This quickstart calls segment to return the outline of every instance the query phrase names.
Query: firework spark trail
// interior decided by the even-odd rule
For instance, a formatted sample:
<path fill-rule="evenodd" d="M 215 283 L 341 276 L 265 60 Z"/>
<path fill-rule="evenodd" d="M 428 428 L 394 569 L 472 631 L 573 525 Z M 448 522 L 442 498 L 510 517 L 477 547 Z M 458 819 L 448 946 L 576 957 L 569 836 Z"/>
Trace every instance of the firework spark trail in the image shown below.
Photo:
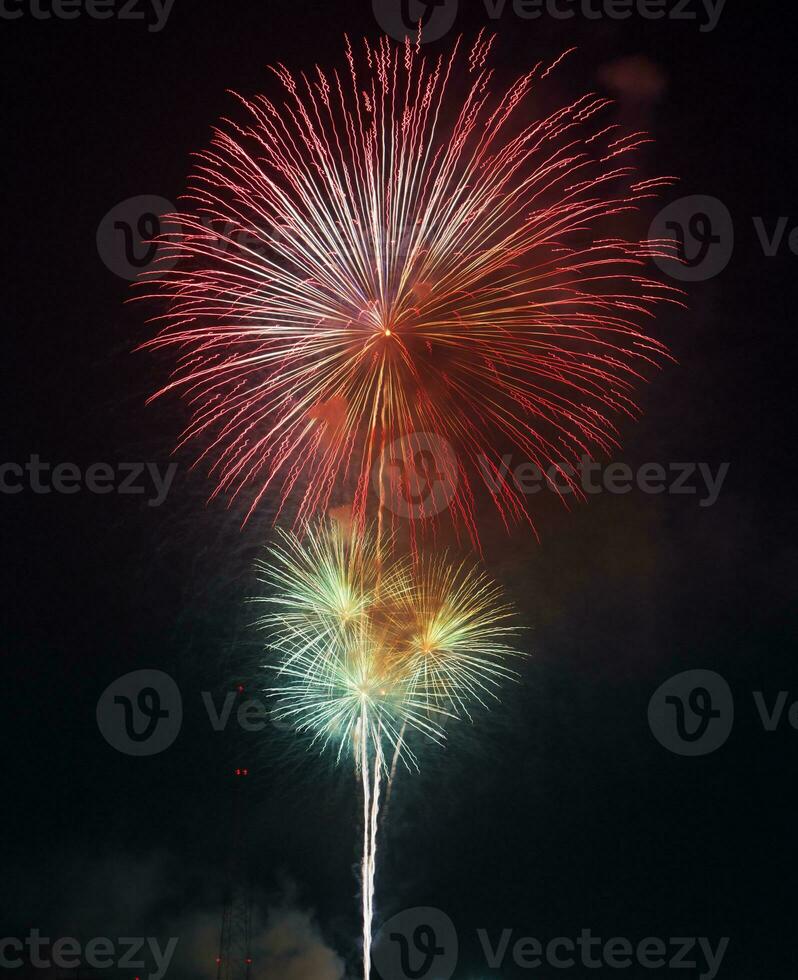
<path fill-rule="evenodd" d="M 361 865 L 364 978 L 369 980 L 379 820 L 383 781 L 391 752 L 393 776 L 400 760 L 408 769 L 419 766 L 407 739 L 414 734 L 438 743 L 445 739 L 444 721 L 469 716 L 469 703 L 496 700 L 500 683 L 516 676 L 504 662 L 516 652 L 505 642 L 515 631 L 509 623 L 511 612 L 488 577 L 465 563 L 449 563 L 444 556 L 423 564 L 398 562 L 386 565 L 371 533 L 346 533 L 330 524 L 308 529 L 305 538 L 284 530 L 260 569 L 267 591 L 268 613 L 258 621 L 270 634 L 275 682 L 268 692 L 277 698 L 277 714 L 311 737 L 311 744 L 333 749 L 339 762 L 345 754 L 352 757 L 362 791 L 363 841 Z"/>
<path fill-rule="evenodd" d="M 383 762 L 379 748 L 378 755 L 375 761 L 373 795 L 370 828 L 371 842 L 371 863 L 369 871 L 368 889 L 370 897 L 369 902 L 369 916 L 364 928 L 364 936 L 367 936 L 368 954 L 367 963 L 370 964 L 371 932 L 374 910 L 375 881 L 377 860 L 377 839 L 380 797 L 380 784 L 382 773 L 382 766 Z M 368 980 L 369 965 L 366 969 L 366 980 Z"/>
<path fill-rule="evenodd" d="M 449 509 L 453 522 L 477 541 L 475 490 L 482 484 L 507 524 L 528 518 L 525 496 L 501 478 L 501 445 L 516 448 L 543 471 L 554 466 L 564 484 L 581 493 L 569 469 L 582 454 L 617 446 L 616 417 L 634 414 L 633 388 L 666 351 L 640 328 L 661 301 L 678 301 L 674 291 L 645 276 L 646 261 L 669 250 L 666 243 L 620 237 L 612 228 L 670 180 L 641 178 L 630 160 L 645 134 L 622 135 L 601 121 L 610 101 L 589 93 L 545 117 L 529 121 L 529 99 L 555 66 L 539 65 L 494 97 L 487 60 L 492 41 L 480 37 L 466 61 L 457 42 L 450 55 L 430 61 L 410 44 L 365 43 L 363 67 L 347 41 L 347 71 L 294 76 L 282 65 L 273 69 L 285 93 L 282 101 L 260 96 L 241 100 L 247 119 L 221 123 L 208 150 L 199 156 L 177 232 L 166 232 L 161 265 L 144 275 L 145 294 L 167 300 L 161 331 L 147 346 L 178 350 L 178 367 L 163 391 L 181 391 L 193 414 L 180 442 L 201 438 L 219 494 L 252 490 L 250 513 L 271 487 L 282 503 L 295 497 L 299 525 L 328 510 L 342 487 L 354 495 L 358 520 L 365 521 L 371 475 L 378 464 L 387 499 L 401 495 L 414 450 L 403 442 L 410 433 L 433 433 L 451 443 L 457 455 L 445 477 L 455 489 Z M 398 465 L 384 466 L 390 448 Z"/>
<path fill-rule="evenodd" d="M 370 775 L 369 767 L 368 740 L 367 736 L 361 738 L 362 744 L 360 764 L 363 789 L 364 811 L 364 840 L 362 865 L 363 945 L 364 980 L 369 980 L 371 957 L 372 927 L 374 910 L 375 881 L 377 854 L 377 837 L 380 797 L 381 776 L 383 760 L 379 741 L 375 743 L 375 754 L 373 766 L 373 781 Z M 364 706 L 361 732 L 367 731 L 366 718 L 366 710 Z"/>
<path fill-rule="evenodd" d="M 364 980 L 369 980 L 371 958 L 370 951 L 372 915 L 373 889 L 371 875 L 371 840 L 370 836 L 371 792 L 369 769 L 367 727 L 365 712 L 359 721 L 359 736 L 361 748 L 359 763 L 363 794 L 363 852 L 361 873 L 362 891 L 362 908 Z"/>

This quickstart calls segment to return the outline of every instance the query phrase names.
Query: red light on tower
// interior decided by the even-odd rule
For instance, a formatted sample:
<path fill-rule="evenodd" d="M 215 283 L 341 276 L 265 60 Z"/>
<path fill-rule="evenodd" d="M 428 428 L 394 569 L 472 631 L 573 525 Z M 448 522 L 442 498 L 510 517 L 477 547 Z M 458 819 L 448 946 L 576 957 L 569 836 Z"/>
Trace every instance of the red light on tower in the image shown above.
<path fill-rule="evenodd" d="M 232 767 L 226 771 L 235 778 L 236 782 L 227 784 L 227 790 L 230 795 L 231 815 L 227 836 L 229 850 L 227 876 L 224 895 L 215 980 L 251 980 L 252 948 L 252 895 L 246 855 L 248 848 L 247 822 L 244 815 L 244 809 L 249 793 L 241 779 L 250 775 L 250 769 L 241 765 Z"/>

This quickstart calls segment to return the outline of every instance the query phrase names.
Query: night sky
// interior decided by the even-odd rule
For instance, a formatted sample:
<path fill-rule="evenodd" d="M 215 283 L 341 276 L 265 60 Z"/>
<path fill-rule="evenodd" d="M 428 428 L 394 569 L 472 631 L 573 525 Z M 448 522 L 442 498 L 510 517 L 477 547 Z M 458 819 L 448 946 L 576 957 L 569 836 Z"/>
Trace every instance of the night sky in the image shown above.
<path fill-rule="evenodd" d="M 481 2 L 461 0 L 454 28 L 428 51 L 446 51 L 457 31 L 498 30 L 494 59 L 500 81 L 578 45 L 548 96 L 562 101 L 592 86 L 619 98 L 618 122 L 654 133 L 643 167 L 681 178 L 650 211 L 687 195 L 708 195 L 726 204 L 736 228 L 733 255 L 720 274 L 686 285 L 688 310 L 666 309 L 651 328 L 675 356 L 639 393 L 643 417 L 621 423 L 623 462 L 731 466 L 716 503 L 701 507 L 701 494 L 601 494 L 566 510 L 548 493 L 534 503 L 539 542 L 527 528 L 507 536 L 486 512 L 485 562 L 520 609 L 530 660 L 496 712 L 424 756 L 420 775 L 401 774 L 385 830 L 377 882 L 377 923 L 415 906 L 439 909 L 456 924 L 461 947 L 455 978 L 615 976 L 611 966 L 525 969 L 511 960 L 489 966 L 476 931 L 525 937 L 601 937 L 730 939 L 718 976 L 724 980 L 784 979 L 796 975 L 795 777 L 798 748 L 795 666 L 794 323 L 790 290 L 798 260 L 787 244 L 794 223 L 794 40 L 780 10 L 730 2 L 711 32 L 691 20 L 519 18 L 508 9 L 494 22 Z M 371 2 L 176 0 L 161 31 L 147 30 L 154 20 L 37 19 L 29 3 L 7 5 L 24 16 L 0 22 L 5 223 L 3 463 L 119 464 L 135 461 L 178 467 L 165 502 L 153 507 L 147 493 L 0 493 L 3 539 L 1 740 L 4 792 L 0 820 L 0 937 L 104 937 L 177 937 L 169 978 L 214 978 L 226 868 L 239 855 L 254 884 L 256 979 L 329 980 L 358 976 L 358 796 L 351 772 L 297 751 L 287 733 L 269 723 L 261 733 L 213 729 L 201 692 L 218 704 L 239 684 L 252 693 L 261 637 L 251 629 L 255 561 L 272 532 L 273 501 L 240 530 L 244 503 L 208 502 L 210 483 L 189 449 L 172 454 L 187 413 L 177 398 L 144 403 L 165 378 L 169 360 L 133 350 L 150 336 L 155 308 L 129 302 L 131 285 L 108 268 L 97 248 L 97 227 L 115 205 L 141 194 L 177 200 L 196 151 L 208 145 L 211 124 L 237 110 L 228 90 L 253 94 L 273 86 L 266 65 L 341 64 L 344 36 L 379 36 Z M 119 676 L 145 668 L 169 673 L 181 691 L 184 715 L 179 737 L 165 752 L 139 759 L 113 749 L 98 729 L 99 697 Z M 698 668 L 723 675 L 734 698 L 735 723 L 726 743 L 706 756 L 684 757 L 659 744 L 648 723 L 649 700 L 669 677 Z M 240 833 L 231 818 L 234 768 L 249 768 Z M 771 236 L 781 215 L 790 219 L 777 255 L 766 256 L 757 226 Z M 754 693 L 769 709 L 788 691 L 780 725 L 767 732 Z M 154 972 L 145 968 L 82 969 L 81 976 L 133 978 Z M 18 978 L 57 975 L 28 965 L 0 972 Z M 626 977 L 674 975 L 635 964 Z M 693 979 L 705 970 L 702 958 L 674 976 Z"/>

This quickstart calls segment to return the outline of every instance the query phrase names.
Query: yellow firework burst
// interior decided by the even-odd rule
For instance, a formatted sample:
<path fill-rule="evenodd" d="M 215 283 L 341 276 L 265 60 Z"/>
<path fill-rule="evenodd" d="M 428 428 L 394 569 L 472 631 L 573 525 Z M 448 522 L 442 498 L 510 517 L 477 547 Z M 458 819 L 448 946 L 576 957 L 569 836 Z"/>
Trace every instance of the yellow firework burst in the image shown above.
<path fill-rule="evenodd" d="M 283 532 L 260 567 L 262 581 L 268 586 L 267 611 L 258 624 L 268 632 L 276 680 L 269 690 L 276 697 L 278 713 L 321 746 L 334 746 L 338 757 L 350 751 L 359 765 L 363 737 L 383 765 L 391 754 L 416 765 L 404 733 L 413 731 L 437 742 L 444 738 L 444 719 L 468 715 L 471 702 L 486 703 L 501 683 L 515 676 L 508 662 L 517 653 L 507 642 L 517 630 L 511 623 L 512 610 L 502 598 L 500 590 L 482 571 L 467 562 L 451 563 L 445 555 L 421 564 L 395 560 L 385 565 L 372 534 L 349 534 L 332 525 L 320 525 L 301 538 L 293 532 Z"/>

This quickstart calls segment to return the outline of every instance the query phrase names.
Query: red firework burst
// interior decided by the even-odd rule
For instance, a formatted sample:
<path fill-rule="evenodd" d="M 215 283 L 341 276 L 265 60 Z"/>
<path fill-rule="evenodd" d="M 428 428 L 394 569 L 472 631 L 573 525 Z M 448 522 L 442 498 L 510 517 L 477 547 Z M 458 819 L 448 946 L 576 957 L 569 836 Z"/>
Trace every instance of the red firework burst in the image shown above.
<path fill-rule="evenodd" d="M 641 329 L 660 301 L 678 301 L 674 290 L 645 276 L 646 264 L 666 243 L 613 236 L 613 222 L 670 182 L 670 178 L 641 179 L 630 159 L 647 137 L 601 120 L 611 102 L 592 93 L 529 122 L 530 94 L 555 66 L 539 64 L 502 93 L 493 95 L 487 59 L 493 41 L 480 36 L 466 59 L 458 42 L 448 56 L 428 61 L 411 43 L 365 45 L 362 63 L 346 45 L 347 70 L 294 75 L 281 65 L 273 69 L 284 89 L 282 98 L 243 99 L 244 122 L 223 121 L 194 170 L 185 212 L 174 216 L 180 231 L 165 234 L 161 264 L 145 276 L 148 296 L 166 298 L 165 324 L 149 348 L 175 347 L 179 355 L 174 377 L 158 394 L 178 389 L 192 409 L 183 440 L 200 439 L 219 493 L 253 492 L 248 515 L 271 490 L 283 505 L 293 496 L 302 523 L 351 495 L 355 516 L 364 520 L 369 494 L 376 491 L 382 505 L 423 522 L 441 508 L 434 496 L 407 508 L 408 474 L 417 473 L 419 450 L 444 446 L 434 460 L 454 522 L 476 539 L 477 492 L 483 484 L 507 524 L 527 517 L 525 497 L 500 476 L 502 451 L 514 447 L 543 470 L 553 467 L 573 486 L 573 464 L 582 454 L 613 449 L 618 415 L 634 414 L 633 391 L 647 365 L 656 364 L 666 352 Z"/>

